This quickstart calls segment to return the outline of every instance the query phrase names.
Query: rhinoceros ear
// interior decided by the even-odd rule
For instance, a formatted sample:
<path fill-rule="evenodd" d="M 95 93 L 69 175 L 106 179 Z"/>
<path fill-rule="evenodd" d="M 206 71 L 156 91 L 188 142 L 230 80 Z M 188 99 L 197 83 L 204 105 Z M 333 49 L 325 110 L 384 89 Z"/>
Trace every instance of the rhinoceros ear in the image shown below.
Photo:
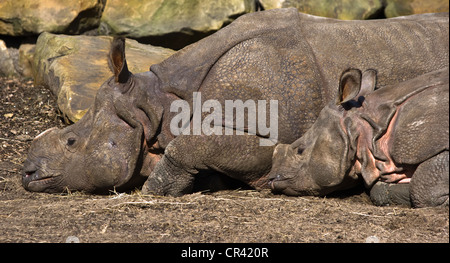
<path fill-rule="evenodd" d="M 340 79 L 339 88 L 338 98 L 337 99 L 336 104 L 343 104 L 350 101 L 357 97 L 360 91 L 361 87 L 361 83 L 362 75 L 360 70 L 356 69 L 349 69 L 343 73 Z"/>
<path fill-rule="evenodd" d="M 361 89 L 358 95 L 361 96 L 365 96 L 375 90 L 377 74 L 377 71 L 373 69 L 368 69 L 362 73 L 361 88 Z"/>
<path fill-rule="evenodd" d="M 115 77 L 115 81 L 119 83 L 126 83 L 128 80 L 131 74 L 128 70 L 126 61 L 125 56 L 125 38 L 121 37 L 114 37 L 113 42 L 112 40 L 109 56 L 109 63 L 110 67 L 113 72 Z"/>

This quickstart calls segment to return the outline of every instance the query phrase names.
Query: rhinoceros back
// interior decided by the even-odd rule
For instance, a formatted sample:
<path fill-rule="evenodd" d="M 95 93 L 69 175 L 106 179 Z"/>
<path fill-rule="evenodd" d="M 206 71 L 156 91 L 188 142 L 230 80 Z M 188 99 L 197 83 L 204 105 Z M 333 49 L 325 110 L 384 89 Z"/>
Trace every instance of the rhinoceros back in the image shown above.
<path fill-rule="evenodd" d="M 229 25 L 210 36 L 182 49 L 166 60 L 158 64 L 151 66 L 151 70 L 161 79 L 162 86 L 165 91 L 173 93 L 184 99 L 190 100 L 192 97 L 192 92 L 196 92 L 211 69 L 218 60 L 226 53 L 240 43 L 250 39 L 256 38 L 262 35 L 271 35 L 276 36 L 279 31 L 295 31 L 300 21 L 298 11 L 294 8 L 288 9 L 279 9 L 253 13 L 242 16 Z"/>
<path fill-rule="evenodd" d="M 302 32 L 314 53 L 325 82 L 326 88 L 325 92 L 329 91 L 327 101 L 333 100 L 340 75 L 345 70 L 349 68 L 357 68 L 362 70 L 373 69 L 378 71 L 377 88 L 398 83 L 421 75 L 430 72 L 447 67 L 449 63 L 449 18 L 448 13 L 439 13 L 437 14 L 425 14 L 380 20 L 346 21 L 327 19 L 316 19 L 316 22 L 302 23 Z"/>
<path fill-rule="evenodd" d="M 449 151 L 449 76 L 448 70 L 442 74 L 440 79 L 435 79 L 434 82 L 429 83 L 430 87 L 407 100 L 399 106 L 398 114 L 396 122 L 394 126 L 392 137 L 393 143 L 390 152 L 393 159 L 396 163 L 409 164 L 418 164 L 436 155 L 445 150 Z"/>

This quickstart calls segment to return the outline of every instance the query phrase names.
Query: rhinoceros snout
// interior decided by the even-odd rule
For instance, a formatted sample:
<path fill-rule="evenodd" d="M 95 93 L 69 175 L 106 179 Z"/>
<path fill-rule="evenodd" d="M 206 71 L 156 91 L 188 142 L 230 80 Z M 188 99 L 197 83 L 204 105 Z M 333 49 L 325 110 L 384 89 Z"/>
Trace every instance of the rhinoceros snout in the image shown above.
<path fill-rule="evenodd" d="M 290 190 L 292 187 L 292 182 L 288 179 L 292 179 L 291 178 L 290 176 L 285 176 L 285 175 L 281 173 L 277 173 L 272 176 L 269 177 L 269 183 L 268 181 L 269 186 L 274 193 L 285 193 L 286 191 L 290 192 Z"/>
<path fill-rule="evenodd" d="M 22 184 L 25 189 L 29 191 L 39 192 L 46 191 L 49 186 L 54 185 L 56 177 L 52 175 L 48 175 L 39 168 L 33 161 L 27 160 L 24 165 L 22 172 Z"/>

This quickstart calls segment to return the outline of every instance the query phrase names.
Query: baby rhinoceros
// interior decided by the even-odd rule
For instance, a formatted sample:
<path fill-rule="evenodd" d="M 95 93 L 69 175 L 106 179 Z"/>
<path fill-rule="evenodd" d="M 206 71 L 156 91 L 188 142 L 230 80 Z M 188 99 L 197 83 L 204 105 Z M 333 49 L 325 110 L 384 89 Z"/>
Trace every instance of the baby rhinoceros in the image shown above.
<path fill-rule="evenodd" d="M 269 176 L 271 188 L 275 191 L 290 195 L 325 195 L 335 191 L 347 189 L 356 185 L 361 179 L 369 190 L 372 201 L 375 205 L 405 204 L 417 207 L 449 205 L 449 73 L 447 69 L 432 72 L 398 84 L 392 87 L 384 87 L 374 91 L 376 80 L 376 71 L 368 70 L 363 73 L 356 69 L 349 69 L 342 74 L 339 85 L 339 95 L 336 101 L 329 103 L 321 112 L 313 126 L 300 138 L 291 144 L 281 144 L 276 147 L 273 156 L 273 165 Z"/>

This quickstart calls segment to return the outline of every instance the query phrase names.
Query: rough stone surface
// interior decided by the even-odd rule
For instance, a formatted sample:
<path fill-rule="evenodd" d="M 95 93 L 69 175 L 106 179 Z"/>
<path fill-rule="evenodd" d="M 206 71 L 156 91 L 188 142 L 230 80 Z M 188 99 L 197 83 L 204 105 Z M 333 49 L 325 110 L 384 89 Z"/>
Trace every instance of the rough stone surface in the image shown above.
<path fill-rule="evenodd" d="M 50 88 L 57 97 L 58 106 L 68 120 L 75 122 L 81 118 L 92 103 L 97 90 L 106 79 L 113 75 L 109 69 L 107 59 L 112 37 L 102 36 L 77 36 L 57 35 L 49 33 L 42 33 L 38 39 L 33 62 L 34 76 L 36 85 L 42 85 Z M 128 68 L 134 73 L 148 71 L 150 65 L 158 63 L 173 54 L 173 50 L 141 44 L 134 40 L 127 39 L 126 48 L 127 57 L 129 60 Z"/>
<path fill-rule="evenodd" d="M 36 44 L 22 44 L 21 46 L 20 44 L 18 58 L 20 70 L 21 75 L 26 78 L 32 78 L 33 76 L 32 65 L 34 56 L 35 48 Z"/>
<path fill-rule="evenodd" d="M 366 1 L 344 0 L 259 0 L 264 9 L 295 7 L 301 12 L 318 16 L 334 18 L 346 20 L 366 19 L 371 17 L 381 11 L 383 4 L 381 0 Z"/>
<path fill-rule="evenodd" d="M 432 13 L 449 12 L 449 0 L 429 0 L 425 1 L 421 0 L 387 0 L 387 5 L 385 11 L 386 17 L 407 16 L 406 15 L 426 13 Z"/>
<path fill-rule="evenodd" d="M 17 36 L 38 34 L 44 31 L 58 33 L 71 33 L 76 34 L 98 26 L 99 21 L 105 0 L 48 0 L 44 1 L 26 0 L 15 0 L 11 1 L 0 1 L 0 34 L 7 35 Z"/>
<path fill-rule="evenodd" d="M 255 1 L 251 0 L 218 0 L 214 1 L 196 0 L 131 0 L 126 2 L 118 0 L 108 0 L 105 7 L 101 20 L 100 32 L 103 33 L 124 35 L 129 37 L 138 38 L 150 36 L 157 36 L 177 32 L 182 32 L 189 33 L 193 31 L 207 32 L 220 29 L 225 24 L 230 22 L 240 15 L 251 12 L 255 10 Z"/>
<path fill-rule="evenodd" d="M 4 41 L 0 39 L 0 76 L 5 77 L 15 77 L 19 75 L 15 68 L 14 63 L 14 54 L 11 54 L 15 51 L 11 49 L 8 49 Z"/>

